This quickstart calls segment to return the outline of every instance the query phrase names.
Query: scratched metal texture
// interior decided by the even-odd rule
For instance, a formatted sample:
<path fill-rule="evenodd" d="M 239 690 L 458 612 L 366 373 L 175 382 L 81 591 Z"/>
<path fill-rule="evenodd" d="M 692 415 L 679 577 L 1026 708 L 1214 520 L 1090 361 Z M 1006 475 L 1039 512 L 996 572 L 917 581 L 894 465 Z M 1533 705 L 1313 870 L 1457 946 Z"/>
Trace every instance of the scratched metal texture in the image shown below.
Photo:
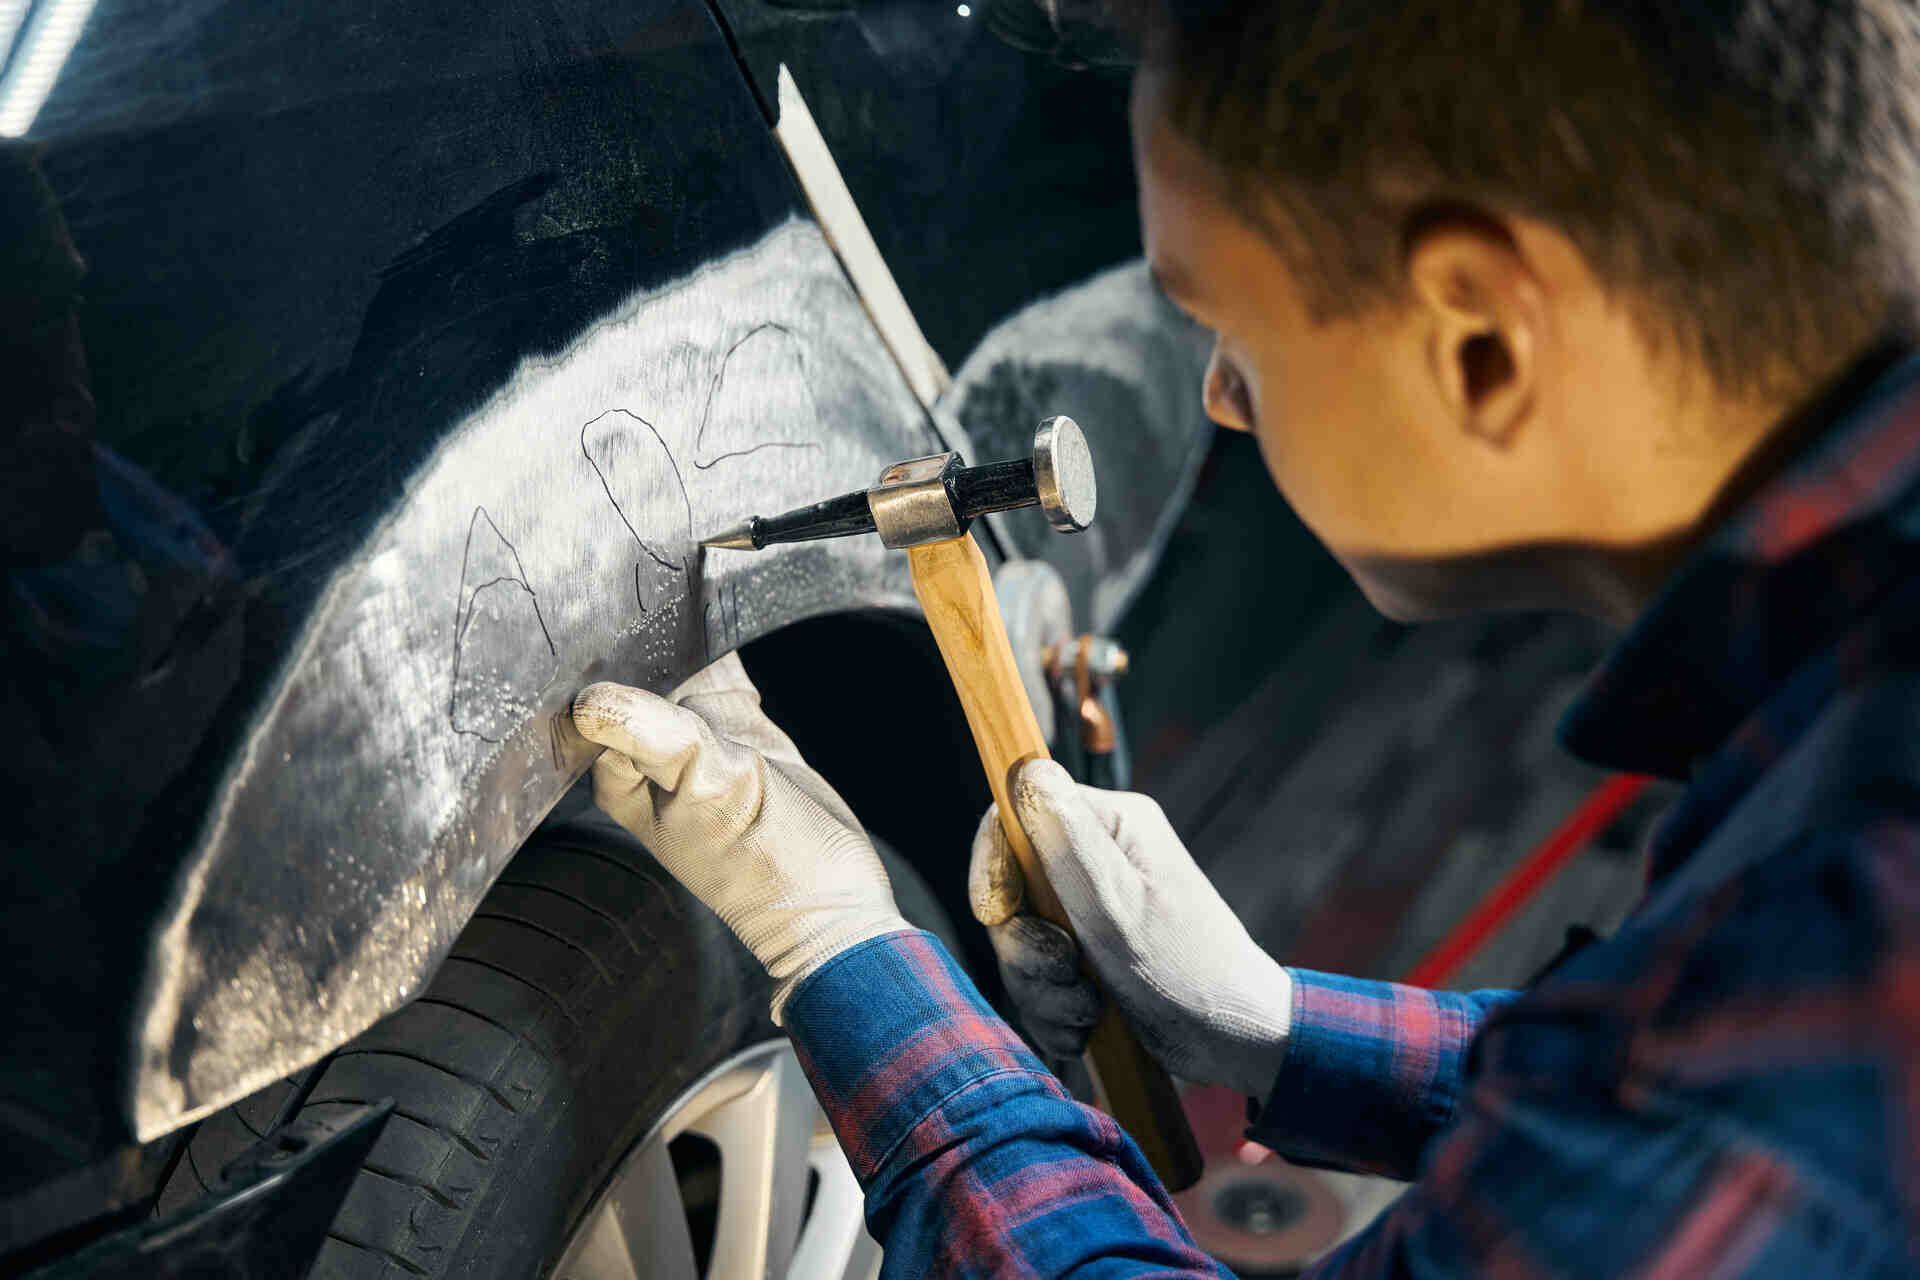
<path fill-rule="evenodd" d="M 884 463 L 939 446 L 800 199 L 724 35 L 692 0 L 557 0 L 544 4 L 395 0 L 352 20 L 223 0 L 101 0 L 25 151 L 0 154 L 47 187 L 41 230 L 70 236 L 87 269 L 68 306 L 83 361 L 102 494 L 144 496 L 52 570 L 94 585 L 116 575 L 91 649 L 36 633 L 38 614 L 7 617 L 0 707 L 16 725 L 0 771 L 8 891 L 0 911 L 0 981 L 13 1003 L 0 1074 L 0 1143 L 18 1156 L 0 1191 L 186 1122 L 318 1057 L 418 991 L 493 877 L 586 762 L 559 715 L 581 683 L 608 677 L 664 689 L 733 646 L 821 612 L 913 608 L 903 559 L 856 539 L 702 561 L 693 539 L 751 509 L 772 509 L 870 483 Z M 1096 344 L 1090 372 L 1129 376 L 1150 399 L 1161 376 L 1191 380 L 1151 316 L 1114 319 L 1148 354 L 1131 360 Z M 1014 396 L 1008 424 L 971 411 L 972 457 L 1019 453 L 1042 407 Z M 1163 504 L 1104 503 L 1099 527 L 1132 549 L 1148 545 Z M 1160 463 L 1185 457 L 1190 421 L 1152 411 L 1142 426 Z M 1089 320 L 1046 359 L 1070 369 Z"/>
<path fill-rule="evenodd" d="M 911 394 L 871 330 L 817 228 L 797 220 L 669 285 L 633 297 L 556 356 L 531 359 L 447 436 L 364 546 L 334 574 L 285 672 L 248 731 L 156 940 L 140 1027 L 142 1055 L 133 1092 L 137 1131 L 148 1136 L 257 1088 L 350 1037 L 415 992 L 512 852 L 591 758 L 564 716 L 575 690 L 600 678 L 666 689 L 712 658 L 783 624 L 829 609 L 910 606 L 904 563 L 869 538 L 747 555 L 698 554 L 696 539 L 717 513 L 796 504 L 870 479 L 892 458 L 935 448 Z M 261 849 L 274 847 L 314 868 L 297 899 Z"/>
<path fill-rule="evenodd" d="M 741 641 L 821 611 L 912 605 L 900 558 L 852 541 L 701 566 L 691 548 L 705 526 L 871 482 L 885 462 L 934 449 L 934 436 L 801 201 L 744 78 L 706 8 L 689 0 L 570 0 L 538 6 L 401 0 L 348 23 L 324 7 L 294 14 L 242 3 L 102 0 L 31 141 L 0 160 L 35 172 L 51 196 L 38 233 L 70 236 L 87 270 L 69 308 L 85 357 L 102 493 L 143 498 L 52 570 L 97 595 L 99 651 L 81 651 L 25 613 L 7 618 L 5 707 L 23 728 L 5 746 L 7 896 L 0 976 L 14 1011 L 0 1068 L 0 1126 L 20 1160 L 7 1183 L 176 1126 L 332 1049 L 418 989 L 490 881 L 586 761 L 556 741 L 556 716 L 581 683 L 605 676 L 665 688 Z"/>

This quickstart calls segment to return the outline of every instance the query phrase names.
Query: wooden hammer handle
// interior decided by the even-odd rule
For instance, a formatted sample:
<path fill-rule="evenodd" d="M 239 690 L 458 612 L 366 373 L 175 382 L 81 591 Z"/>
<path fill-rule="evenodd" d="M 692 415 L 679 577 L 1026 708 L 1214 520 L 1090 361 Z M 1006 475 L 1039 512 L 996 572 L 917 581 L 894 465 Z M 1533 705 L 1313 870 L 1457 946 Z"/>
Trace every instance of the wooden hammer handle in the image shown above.
<path fill-rule="evenodd" d="M 1008 842 L 1024 874 L 1029 907 L 1037 914 L 1070 931 L 1069 920 L 1014 813 L 1007 788 L 1013 767 L 1030 758 L 1049 756 L 1014 659 L 983 554 L 970 534 L 956 539 L 912 547 L 908 552 L 914 587 L 960 699 L 984 767 Z M 1104 1108 L 1130 1133 L 1169 1190 L 1184 1190 L 1199 1179 L 1203 1162 L 1172 1080 L 1143 1047 L 1109 998 L 1101 1022 L 1092 1030 L 1086 1059 Z"/>

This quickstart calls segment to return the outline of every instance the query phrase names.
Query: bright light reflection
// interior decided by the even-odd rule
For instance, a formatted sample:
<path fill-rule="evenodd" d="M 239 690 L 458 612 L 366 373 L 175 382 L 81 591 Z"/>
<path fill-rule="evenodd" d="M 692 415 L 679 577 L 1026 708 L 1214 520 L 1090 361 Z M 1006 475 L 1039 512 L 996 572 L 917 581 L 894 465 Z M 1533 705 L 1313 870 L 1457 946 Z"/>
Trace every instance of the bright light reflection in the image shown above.
<path fill-rule="evenodd" d="M 956 11 L 959 17 L 964 18 L 968 18 L 972 15 L 972 10 L 970 6 L 964 3 L 958 5 Z"/>
<path fill-rule="evenodd" d="M 94 6 L 94 0 L 44 0 L 33 11 L 0 79 L 0 137 L 17 137 L 26 135 L 51 91 Z M 0 19 L 7 17 L 5 0 L 0 0 Z"/>
<path fill-rule="evenodd" d="M 17 34 L 30 6 L 31 0 L 0 0 L 0 69 L 7 65 L 14 38 Z"/>

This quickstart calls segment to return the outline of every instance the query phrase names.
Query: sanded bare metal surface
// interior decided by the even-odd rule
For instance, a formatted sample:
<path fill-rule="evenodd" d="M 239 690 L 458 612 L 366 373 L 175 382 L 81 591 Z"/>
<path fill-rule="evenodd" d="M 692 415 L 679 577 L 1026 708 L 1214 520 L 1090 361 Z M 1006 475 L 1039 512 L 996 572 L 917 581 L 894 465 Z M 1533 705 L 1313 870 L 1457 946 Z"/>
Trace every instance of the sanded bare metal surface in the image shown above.
<path fill-rule="evenodd" d="M 784 617 L 888 602 L 878 549 L 800 548 L 733 565 L 697 592 L 674 541 L 783 504 L 866 487 L 883 464 L 938 447 L 914 421 L 845 394 L 817 338 L 885 349 L 860 310 L 801 296 L 828 268 L 767 277 L 792 294 L 683 325 L 678 303 L 659 302 L 618 351 L 580 354 L 640 297 L 713 268 L 743 282 L 734 257 L 808 209 L 774 134 L 778 62 L 789 61 L 864 219 L 934 347 L 953 362 L 1013 307 L 1137 248 L 1119 85 L 1100 90 L 1005 47 L 949 10 L 894 24 L 897 7 L 830 18 L 700 0 L 570 0 L 560 5 L 393 0 L 352 23 L 234 0 L 99 0 L 35 126 L 29 224 L 85 261 L 84 281 L 64 283 L 71 343 L 47 392 L 84 402 L 99 466 L 41 488 L 34 502 L 96 523 L 36 591 L 59 609 L 8 612 L 7 826 L 15 890 L 4 905 L 11 1052 L 0 1056 L 0 1144 L 13 1158 L 0 1193 L 66 1176 L 150 1130 L 342 1037 L 423 975 L 478 886 L 506 861 L 550 782 L 534 730 L 586 668 L 645 681 Z M 1066 163 L 1078 173 L 1071 202 L 1013 198 Z M 1010 399 L 1012 454 L 1025 452 L 1037 417 Z M 574 385 L 555 420 L 510 407 Z M 775 387 L 750 427 L 732 409 Z M 655 402 L 625 395 L 637 385 L 683 388 Z M 821 420 L 826 452 L 791 431 Z M 1105 531 L 1150 510 L 1108 508 Z M 948 447 L 996 457 L 955 430 Z"/>
<path fill-rule="evenodd" d="M 815 225 L 795 219 L 685 278 L 627 299 L 554 356 L 527 359 L 409 478 L 403 499 L 331 579 L 228 772 L 150 953 L 129 1106 L 142 1138 L 164 1132 L 294 1070 L 396 1008 L 424 981 L 506 859 L 591 759 L 564 716 L 574 692 L 590 680 L 616 679 L 663 690 L 744 641 L 828 608 L 913 606 L 904 560 L 867 538 L 783 548 L 755 556 L 703 556 L 693 541 L 722 513 L 779 509 L 870 482 L 884 464 L 937 447 L 925 417 Z M 273 866 L 308 867 L 300 897 Z"/>

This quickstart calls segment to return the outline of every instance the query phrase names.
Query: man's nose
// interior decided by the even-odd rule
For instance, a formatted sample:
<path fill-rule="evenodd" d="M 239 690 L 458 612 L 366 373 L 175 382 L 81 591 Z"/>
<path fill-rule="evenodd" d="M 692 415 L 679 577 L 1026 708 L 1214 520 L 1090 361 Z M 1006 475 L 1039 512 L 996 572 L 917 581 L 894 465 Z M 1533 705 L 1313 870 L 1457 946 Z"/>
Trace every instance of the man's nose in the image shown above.
<path fill-rule="evenodd" d="M 1244 433 L 1253 433 L 1254 421 L 1249 395 L 1244 379 L 1216 342 L 1203 378 L 1202 396 L 1204 412 L 1221 427 Z"/>

